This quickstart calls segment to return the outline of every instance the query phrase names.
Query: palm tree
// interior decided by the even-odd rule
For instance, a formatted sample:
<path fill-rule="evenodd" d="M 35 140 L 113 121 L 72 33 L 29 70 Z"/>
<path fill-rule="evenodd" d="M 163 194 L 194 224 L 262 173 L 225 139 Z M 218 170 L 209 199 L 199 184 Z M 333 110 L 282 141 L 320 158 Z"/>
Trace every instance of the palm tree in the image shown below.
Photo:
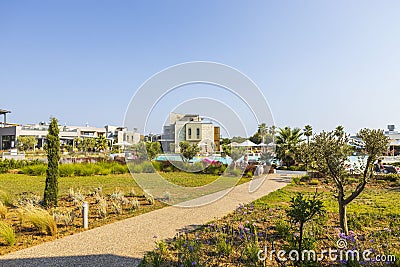
<path fill-rule="evenodd" d="M 302 141 L 301 137 L 303 134 L 300 128 L 295 128 L 291 129 L 290 127 L 286 127 L 284 128 L 280 128 L 278 132 L 276 139 L 278 159 L 279 157 L 285 164 L 288 167 L 294 164 L 294 156 L 296 149 L 297 145 Z"/>
<path fill-rule="evenodd" d="M 96 146 L 97 150 L 101 151 L 105 151 L 108 147 L 108 142 L 105 136 L 102 135 L 96 138 Z"/>
<path fill-rule="evenodd" d="M 311 125 L 306 125 L 303 130 L 304 137 L 305 135 L 307 139 L 307 143 L 309 146 L 309 140 L 313 133 L 313 130 Z"/>
<path fill-rule="evenodd" d="M 258 131 L 260 134 L 262 138 L 262 143 L 266 142 L 265 141 L 265 136 L 266 136 L 268 132 L 268 128 L 266 124 L 267 123 L 261 123 L 258 127 Z"/>

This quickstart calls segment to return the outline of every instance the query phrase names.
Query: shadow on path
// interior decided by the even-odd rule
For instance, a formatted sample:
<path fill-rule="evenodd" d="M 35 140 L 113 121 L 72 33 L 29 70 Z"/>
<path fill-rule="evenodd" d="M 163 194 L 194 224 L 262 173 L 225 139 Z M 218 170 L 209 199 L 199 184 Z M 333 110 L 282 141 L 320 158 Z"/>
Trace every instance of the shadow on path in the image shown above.
<path fill-rule="evenodd" d="M 90 267 L 105 266 L 122 267 L 127 266 L 131 267 L 136 266 L 140 263 L 141 259 L 134 258 L 114 255 L 110 254 L 103 254 L 101 255 L 73 256 L 57 257 L 30 258 L 13 259 L 5 260 L 0 260 L 0 266 L 21 267 L 51 267 L 67 267 L 81 266 Z"/>

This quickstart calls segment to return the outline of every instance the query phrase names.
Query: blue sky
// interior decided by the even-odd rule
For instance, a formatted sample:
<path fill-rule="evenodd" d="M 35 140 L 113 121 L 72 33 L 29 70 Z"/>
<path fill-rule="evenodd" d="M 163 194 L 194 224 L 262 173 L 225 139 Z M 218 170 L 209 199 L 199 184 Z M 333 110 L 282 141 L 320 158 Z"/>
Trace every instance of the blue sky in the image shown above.
<path fill-rule="evenodd" d="M 329 130 L 340 124 L 353 133 L 364 127 L 383 128 L 391 122 L 400 128 L 400 122 L 397 110 L 400 97 L 400 30 L 400 1 L 189 1 L 39 1 L 0 1 L 0 107 L 11 110 L 10 121 L 21 123 L 31 123 L 46 120 L 51 116 L 57 117 L 62 124 L 89 124 L 99 126 L 107 124 L 122 124 L 127 106 L 136 89 L 151 76 L 160 70 L 179 63 L 198 60 L 219 62 L 237 68 L 255 81 L 267 98 L 278 126 L 303 126 L 310 123 L 316 131 Z"/>

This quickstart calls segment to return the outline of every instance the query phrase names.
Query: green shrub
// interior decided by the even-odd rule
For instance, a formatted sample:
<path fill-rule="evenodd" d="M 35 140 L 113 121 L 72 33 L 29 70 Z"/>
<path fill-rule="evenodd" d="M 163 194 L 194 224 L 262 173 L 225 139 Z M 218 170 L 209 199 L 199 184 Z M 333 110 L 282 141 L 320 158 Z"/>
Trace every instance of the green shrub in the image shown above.
<path fill-rule="evenodd" d="M 154 173 L 155 171 L 155 170 L 152 163 L 147 161 L 143 162 L 141 165 L 143 174 L 144 173 Z"/>
<path fill-rule="evenodd" d="M 308 183 L 311 185 L 318 185 L 319 184 L 319 180 L 317 179 L 313 179 Z"/>
<path fill-rule="evenodd" d="M 281 219 L 278 219 L 276 223 L 276 231 L 279 236 L 283 238 L 285 238 L 289 236 L 290 234 L 290 226 L 285 220 Z"/>
<path fill-rule="evenodd" d="M 60 164 L 59 167 L 59 173 L 60 177 L 71 177 L 75 175 L 75 166 L 72 164 Z"/>
<path fill-rule="evenodd" d="M 162 163 L 157 161 L 152 161 L 153 166 L 156 171 L 158 172 L 162 171 Z"/>
<path fill-rule="evenodd" d="M 218 254 L 227 256 L 231 255 L 232 251 L 233 251 L 233 247 L 230 241 L 227 242 L 227 238 L 228 238 L 227 234 L 220 234 L 218 237 L 216 246 L 217 252 Z"/>
<path fill-rule="evenodd" d="M 238 177 L 242 175 L 242 170 L 238 169 L 233 169 L 229 171 L 229 174 L 233 176 Z"/>
<path fill-rule="evenodd" d="M 118 164 L 120 163 L 115 163 L 111 168 L 111 172 L 114 174 L 121 174 L 128 173 L 129 171 L 128 166 L 124 164 L 125 165 Z"/>
<path fill-rule="evenodd" d="M 300 182 L 300 177 L 293 177 L 292 182 L 294 184 L 298 185 Z"/>
<path fill-rule="evenodd" d="M 22 170 L 23 173 L 32 176 L 44 176 L 46 173 L 47 166 L 43 164 L 39 164 L 41 165 L 32 165 L 23 167 Z"/>
<path fill-rule="evenodd" d="M 141 165 L 133 164 L 129 166 L 129 168 L 132 173 L 141 173 L 142 171 L 142 167 Z"/>
<path fill-rule="evenodd" d="M 308 175 L 304 175 L 300 177 L 300 181 L 302 182 L 306 182 L 310 180 L 310 176 Z"/>
<path fill-rule="evenodd" d="M 250 171 L 249 170 L 246 174 L 246 177 L 251 178 L 253 177 L 253 173 Z"/>
<path fill-rule="evenodd" d="M 6 243 L 10 246 L 14 245 L 16 240 L 16 236 L 14 231 L 12 227 L 5 222 L 1 222 L 0 220 L 0 235 L 6 242 Z"/>
<path fill-rule="evenodd" d="M 99 166 L 99 168 L 100 169 L 96 170 L 96 174 L 103 175 L 108 175 L 112 173 L 112 169 L 109 167 L 105 167 Z"/>
<path fill-rule="evenodd" d="M 395 182 L 400 179 L 398 174 L 390 173 L 388 174 L 377 175 L 376 178 L 377 180 L 381 180 L 386 181 Z"/>
<path fill-rule="evenodd" d="M 43 165 L 43 162 L 39 160 L 18 160 L 10 159 L 6 159 L 4 160 L 0 160 L 0 173 L 5 173 L 10 170 L 15 169 L 21 169 L 26 166 L 41 165 Z"/>

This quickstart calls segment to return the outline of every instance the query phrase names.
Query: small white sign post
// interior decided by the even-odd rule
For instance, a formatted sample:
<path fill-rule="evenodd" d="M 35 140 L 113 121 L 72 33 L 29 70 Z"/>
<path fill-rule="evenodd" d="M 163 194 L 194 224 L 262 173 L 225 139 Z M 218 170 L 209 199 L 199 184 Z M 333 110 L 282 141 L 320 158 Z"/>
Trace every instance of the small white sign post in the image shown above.
<path fill-rule="evenodd" d="M 83 228 L 86 229 L 88 228 L 88 211 L 89 207 L 88 202 L 84 201 L 86 202 L 83 202 L 82 207 L 83 223 Z"/>

